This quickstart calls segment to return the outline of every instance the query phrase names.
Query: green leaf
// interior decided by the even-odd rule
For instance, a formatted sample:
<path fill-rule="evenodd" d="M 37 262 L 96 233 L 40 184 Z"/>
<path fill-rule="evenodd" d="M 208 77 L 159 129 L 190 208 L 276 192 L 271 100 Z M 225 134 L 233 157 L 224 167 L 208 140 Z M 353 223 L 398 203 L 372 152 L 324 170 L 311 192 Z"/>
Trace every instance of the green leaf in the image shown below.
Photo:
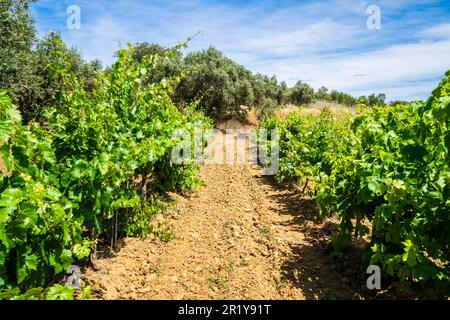
<path fill-rule="evenodd" d="M 19 208 L 19 211 L 21 223 L 20 225 L 25 229 L 27 228 L 31 228 L 36 226 L 38 222 L 38 215 L 35 207 L 28 205 L 21 204 Z M 4 208 L 0 208 L 0 212 L 2 209 Z"/>
<path fill-rule="evenodd" d="M 58 189 L 51 187 L 47 187 L 46 190 L 46 199 L 54 201 L 58 201 L 60 199 L 61 195 L 60 191 Z"/>
<path fill-rule="evenodd" d="M 108 171 L 109 161 L 109 155 L 104 153 L 102 153 L 99 159 L 98 166 L 99 172 L 100 170 L 101 175 L 105 175 Z"/>
<path fill-rule="evenodd" d="M 10 150 L 9 145 L 5 144 L 0 147 L 0 164 L 1 166 L 2 162 L 5 167 L 3 169 L 6 169 L 6 171 L 10 172 L 12 171 L 14 167 L 13 163 L 12 158 L 10 155 Z M 0 174 L 3 171 L 1 167 L 0 168 Z"/>
<path fill-rule="evenodd" d="M 20 290 L 17 288 L 13 288 L 15 289 L 6 289 L 2 291 L 0 291 L 0 300 L 9 300 L 13 299 L 20 294 Z"/>
<path fill-rule="evenodd" d="M 99 214 L 101 212 L 102 204 L 101 205 L 102 194 L 100 190 L 99 190 L 96 195 L 95 202 L 94 211 Z"/>
<path fill-rule="evenodd" d="M 6 221 L 7 220 L 9 211 L 8 208 L 0 208 L 0 224 L 4 224 Z M 0 239 L 1 241 L 1 236 Z"/>
<path fill-rule="evenodd" d="M 66 286 L 62 286 L 58 284 L 56 284 L 48 289 L 45 296 L 46 300 L 73 300 L 74 298 L 74 289 Z"/>
<path fill-rule="evenodd" d="M 102 208 L 107 208 L 111 205 L 113 197 L 113 189 L 111 188 L 107 188 L 104 192 L 103 190 L 101 201 Z"/>
<path fill-rule="evenodd" d="M 400 180 L 393 180 L 392 183 L 392 185 L 395 189 L 400 190 L 406 190 L 406 186 L 404 181 Z"/>
<path fill-rule="evenodd" d="M 21 202 L 23 199 L 24 194 L 22 190 L 14 188 L 9 188 L 5 190 L 4 190 L 0 197 L 0 207 L 9 207 L 14 206 Z"/>
<path fill-rule="evenodd" d="M 5 268 L 2 264 L 0 267 L 0 288 L 6 285 L 8 280 L 6 266 Z M 2 263 L 3 265 L 3 262 Z"/>
<path fill-rule="evenodd" d="M 16 296 L 11 298 L 11 300 L 40 300 L 43 290 L 43 288 L 39 287 L 37 288 L 33 288 L 28 290 L 25 294 L 19 295 Z"/>
<path fill-rule="evenodd" d="M 80 260 L 89 256 L 90 252 L 90 248 L 88 246 L 84 246 L 79 244 L 76 244 L 73 249 L 73 253 L 75 254 L 76 258 Z"/>
<path fill-rule="evenodd" d="M 381 185 L 378 180 L 374 177 L 371 177 L 366 180 L 368 180 L 368 184 L 367 185 L 368 189 L 372 191 L 374 193 L 378 195 L 381 193 Z"/>
<path fill-rule="evenodd" d="M 71 250 L 65 249 L 64 249 L 61 254 L 60 256 L 60 260 L 64 267 L 65 270 L 66 268 L 66 267 L 72 264 L 73 260 L 73 258 Z"/>
<path fill-rule="evenodd" d="M 32 254 L 33 255 L 26 255 L 25 258 L 25 264 L 28 270 L 37 270 L 38 262 L 38 258 L 36 255 Z"/>
<path fill-rule="evenodd" d="M 17 283 L 20 284 L 27 278 L 28 274 L 26 265 L 18 265 L 17 273 Z"/>
<path fill-rule="evenodd" d="M 444 137 L 444 143 L 447 150 L 447 153 L 450 153 L 450 130 L 448 131 L 447 132 Z"/>
<path fill-rule="evenodd" d="M 89 285 L 85 287 L 84 287 L 81 293 L 81 298 L 82 300 L 86 300 L 90 299 L 92 293 L 92 289 L 90 285 Z"/>
<path fill-rule="evenodd" d="M 5 228 L 5 224 L 4 223 L 0 223 L 0 243 L 7 249 L 5 250 L 9 250 L 12 245 L 11 241 L 7 236 Z"/>

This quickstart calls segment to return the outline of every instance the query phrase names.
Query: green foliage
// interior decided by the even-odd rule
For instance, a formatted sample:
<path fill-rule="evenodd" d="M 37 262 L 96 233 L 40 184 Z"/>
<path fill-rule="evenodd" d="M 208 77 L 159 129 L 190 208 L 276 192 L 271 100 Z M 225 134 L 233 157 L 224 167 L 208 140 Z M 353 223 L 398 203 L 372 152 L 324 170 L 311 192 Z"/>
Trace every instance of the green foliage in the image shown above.
<path fill-rule="evenodd" d="M 356 117 L 351 127 L 358 142 L 347 157 L 337 162 L 329 179 L 319 192 L 322 207 L 325 212 L 335 212 L 342 220 L 342 232 L 359 234 L 364 233 L 359 224 L 364 218 L 372 222 L 372 263 L 382 265 L 387 274 L 404 279 L 408 279 L 434 286 L 441 293 L 449 291 L 450 271 L 449 264 L 450 254 L 448 248 L 450 241 L 450 204 L 448 191 L 450 172 L 449 167 L 448 136 L 450 109 L 448 72 L 447 77 L 435 91 L 427 103 L 418 103 L 375 108 L 373 112 L 366 112 Z"/>
<path fill-rule="evenodd" d="M 285 82 L 278 83 L 276 76 L 269 77 L 265 75 L 260 74 L 256 74 L 253 78 L 254 105 L 259 107 L 264 104 L 264 100 L 270 99 L 276 104 L 275 107 L 279 105 L 285 104 L 289 102 L 289 98 L 290 90 Z"/>
<path fill-rule="evenodd" d="M 328 88 L 327 88 L 323 86 L 315 93 L 315 99 L 322 100 L 330 100 L 330 96 L 328 92 Z"/>
<path fill-rule="evenodd" d="M 132 53 L 133 58 L 137 63 L 141 63 L 143 59 L 147 56 L 150 56 L 157 55 L 160 57 L 164 57 L 168 49 L 161 46 L 157 44 L 150 44 L 146 42 L 142 42 L 144 43 L 138 43 L 134 45 L 134 49 Z"/>
<path fill-rule="evenodd" d="M 43 295 L 44 289 L 39 287 L 40 288 L 35 288 L 27 290 L 25 293 L 21 294 L 19 289 L 8 289 L 1 292 L 0 293 L 0 300 L 42 300 L 45 296 Z"/>
<path fill-rule="evenodd" d="M 209 129 L 209 121 L 200 114 L 190 111 L 185 115 L 180 113 L 169 97 L 169 84 L 164 81 L 148 86 L 142 84 L 142 78 L 157 65 L 157 56 L 145 56 L 139 64 L 132 58 L 133 48 L 119 51 L 118 58 L 107 78 L 100 78 L 97 89 L 88 94 L 74 71 L 70 57 L 59 39 L 55 38 L 52 50 L 49 54 L 51 58 L 50 71 L 53 81 L 63 84 L 57 91 L 55 103 L 44 110 L 47 126 L 41 126 L 36 123 L 22 124 L 20 113 L 3 91 L 0 91 L 0 151 L 0 289 L 25 291 L 30 288 L 45 285 L 53 275 L 63 272 L 76 260 L 86 258 L 89 254 L 93 239 L 89 238 L 90 230 L 103 237 L 114 237 L 113 231 L 121 235 L 144 235 L 152 230 L 147 227 L 158 206 L 154 200 L 158 191 L 189 189 L 199 184 L 195 176 L 196 168 L 193 164 L 179 165 L 173 164 L 170 157 L 172 149 L 178 142 L 173 136 L 176 130 L 186 129 L 191 133 L 197 121 Z M 46 292 L 46 299 L 69 298 L 69 289 L 56 286 Z M 119 228 L 113 227 L 115 220 Z"/>
<path fill-rule="evenodd" d="M 313 179 L 316 184 L 317 201 L 323 214 L 336 214 L 341 220 L 340 234 L 333 237 L 340 248 L 335 248 L 337 255 L 351 235 L 359 236 L 367 234 L 369 230 L 363 222 L 368 220 L 372 225 L 371 242 L 371 264 L 379 264 L 387 275 L 403 280 L 409 280 L 434 291 L 435 296 L 448 296 L 450 292 L 450 196 L 450 71 L 427 102 L 378 107 L 362 110 L 351 120 L 336 120 L 326 113 L 319 116 L 301 116 L 295 113 L 286 120 L 273 119 L 267 122 L 265 127 L 280 127 L 280 171 L 277 178 L 284 181 L 289 180 L 304 182 L 307 178 Z"/>
<path fill-rule="evenodd" d="M 336 103 L 341 104 L 348 106 L 353 106 L 362 105 L 370 107 L 379 106 L 383 106 L 387 103 L 385 101 L 386 99 L 386 95 L 382 93 L 376 95 L 372 94 L 367 97 L 362 95 L 360 98 L 356 98 L 349 94 L 335 90 L 333 90 L 330 93 L 326 87 L 321 87 L 315 94 L 315 99 L 331 101 Z M 395 102 L 390 104 L 396 104 Z"/>
<path fill-rule="evenodd" d="M 342 92 L 340 92 L 336 90 L 332 90 L 329 96 L 329 100 L 330 100 L 337 103 L 349 106 L 355 106 L 357 103 L 357 99 L 352 96 L 349 94 Z"/>
<path fill-rule="evenodd" d="M 182 78 L 180 83 L 177 88 L 175 96 L 177 101 L 181 104 L 198 101 L 198 108 L 202 110 L 209 116 L 218 119 L 241 115 L 241 105 L 249 106 L 252 105 L 254 99 L 250 72 L 230 59 L 226 58 L 221 52 L 214 48 L 210 48 L 207 50 L 188 54 L 184 60 L 186 71 L 186 76 Z"/>
<path fill-rule="evenodd" d="M 382 93 L 376 95 L 374 94 L 372 94 L 367 97 L 366 96 L 362 96 L 359 98 L 359 102 L 367 106 L 374 107 L 381 107 L 385 105 L 386 95 Z"/>
<path fill-rule="evenodd" d="M 171 95 L 180 106 L 186 106 L 195 101 L 198 108 L 217 120 L 220 120 L 236 116 L 245 116 L 247 110 L 240 106 L 249 106 L 254 107 L 258 110 L 258 114 L 262 117 L 272 114 L 278 105 L 289 102 L 289 89 L 285 83 L 279 84 L 275 76 L 269 77 L 259 74 L 255 76 L 252 73 L 225 56 L 214 47 L 204 51 L 191 53 L 184 58 L 179 50 L 173 50 L 171 59 L 159 59 L 157 65 L 152 72 L 147 73 L 145 83 L 156 83 L 164 79 L 172 79 L 173 92 Z M 133 57 L 138 63 L 144 54 L 155 55 L 162 57 L 169 51 L 156 44 L 140 43 L 134 48 Z"/>
<path fill-rule="evenodd" d="M 275 111 L 278 106 L 278 104 L 276 100 L 272 98 L 263 97 L 260 101 L 257 108 L 258 118 L 263 119 L 273 116 L 274 111 Z"/>
<path fill-rule="evenodd" d="M 2 151 L 1 158 L 4 165 L 0 179 L 1 184 L 0 193 L 0 242 L 0 287 L 13 283 L 27 288 L 45 283 L 48 276 L 48 271 L 51 267 L 57 272 L 64 270 L 73 262 L 73 251 L 75 244 L 86 246 L 90 244 L 82 239 L 81 230 L 81 220 L 73 214 L 76 206 L 69 198 L 60 191 L 56 169 L 56 159 L 52 146 L 53 138 L 37 125 L 22 126 L 20 114 L 3 92 L 0 92 L 0 120 L 3 129 L 0 139 L 0 143 Z"/>
<path fill-rule="evenodd" d="M 390 106 L 401 105 L 409 105 L 410 103 L 410 102 L 398 100 L 393 100 L 395 101 L 391 101 L 389 104 Z"/>
<path fill-rule="evenodd" d="M 176 48 L 171 49 L 165 48 L 157 44 L 150 44 L 145 42 L 136 44 L 132 53 L 132 56 L 136 63 L 141 63 L 145 56 L 157 56 L 161 58 L 157 60 L 157 65 L 144 76 L 144 84 L 153 84 L 161 82 L 164 79 L 168 80 L 171 79 L 175 79 L 182 74 L 184 66 L 183 56 L 180 50 Z"/>
<path fill-rule="evenodd" d="M 340 155 L 336 153 L 338 150 L 341 152 L 351 144 L 347 140 L 349 131 L 347 119 L 336 120 L 330 111 L 325 110 L 319 116 L 313 115 L 303 115 L 298 112 L 292 112 L 287 119 L 273 118 L 265 122 L 262 126 L 269 131 L 277 128 L 280 136 L 280 167 L 275 179 L 281 182 L 293 182 L 305 184 L 307 180 L 315 177 L 319 181 L 322 177 L 330 174 L 332 166 Z"/>
<path fill-rule="evenodd" d="M 42 107 L 54 104 L 56 94 L 64 84 L 57 81 L 51 76 L 49 67 L 52 58 L 50 54 L 56 46 L 61 46 L 70 62 L 72 70 L 87 92 L 91 92 L 97 87 L 98 75 L 102 68 L 100 61 L 84 62 L 77 50 L 67 48 L 60 40 L 58 34 L 52 33 L 40 40 L 36 39 L 33 20 L 29 11 L 30 3 L 36 1 L 22 0 L 2 0 L 0 8 L 0 88 L 7 90 L 10 97 L 22 113 L 24 123 L 35 119 L 42 120 Z"/>
<path fill-rule="evenodd" d="M 68 61 L 70 65 L 70 70 L 77 78 L 80 84 L 89 95 L 100 86 L 102 66 L 101 62 L 97 60 L 90 62 L 85 62 L 76 50 L 67 48 L 57 33 L 51 33 L 45 37 L 36 41 L 33 52 L 32 63 L 36 66 L 34 72 L 35 80 L 34 84 L 35 90 L 29 95 L 26 105 L 20 108 L 25 121 L 34 120 L 44 121 L 44 115 L 43 114 L 44 108 L 56 104 L 57 96 L 63 89 L 65 85 L 60 78 L 55 77 L 51 74 L 52 70 L 51 65 L 54 63 L 52 53 L 57 50 L 61 51 Z"/>
<path fill-rule="evenodd" d="M 81 291 L 81 298 L 82 300 L 86 300 L 90 299 L 92 292 L 92 287 L 88 285 L 84 285 Z"/>
<path fill-rule="evenodd" d="M 25 293 L 21 294 L 19 288 L 3 290 L 0 294 L 0 300 L 74 300 L 78 292 L 75 288 L 58 284 L 55 284 L 45 289 L 41 287 L 33 288 L 26 291 Z M 91 286 L 84 286 L 80 293 L 80 298 L 83 300 L 89 299 L 91 292 Z"/>
<path fill-rule="evenodd" d="M 292 89 L 291 87 L 290 99 L 292 103 L 299 105 L 307 104 L 312 102 L 314 98 L 314 89 L 309 85 L 308 84 L 301 81 L 298 81 Z"/>
<path fill-rule="evenodd" d="M 358 100 L 351 95 L 346 93 L 335 90 L 330 91 L 325 87 L 321 87 L 315 94 L 315 99 L 320 100 L 325 100 L 348 106 L 356 106 L 358 101 Z"/>
<path fill-rule="evenodd" d="M 64 286 L 57 284 L 47 289 L 45 295 L 45 300 L 73 300 L 74 293 L 74 289 L 67 286 Z"/>
<path fill-rule="evenodd" d="M 32 102 L 30 97 L 33 97 L 35 92 L 39 90 L 39 80 L 36 75 L 37 67 L 35 60 L 35 56 L 31 48 L 35 40 L 35 31 L 33 25 L 33 20 L 29 12 L 30 3 L 35 1 L 19 0 L 2 0 L 0 3 L 0 88 L 7 88 L 15 102 L 19 104 L 21 111 L 25 111 L 26 106 Z"/>

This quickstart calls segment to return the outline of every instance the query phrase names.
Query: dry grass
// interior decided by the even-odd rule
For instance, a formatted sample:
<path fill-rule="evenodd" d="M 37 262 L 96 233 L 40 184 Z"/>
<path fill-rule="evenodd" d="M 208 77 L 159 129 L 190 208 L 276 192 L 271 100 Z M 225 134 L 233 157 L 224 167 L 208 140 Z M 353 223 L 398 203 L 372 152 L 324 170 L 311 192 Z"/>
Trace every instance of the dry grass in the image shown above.
<path fill-rule="evenodd" d="M 300 108 L 295 105 L 290 104 L 282 107 L 278 110 L 277 109 L 276 115 L 283 119 L 287 117 L 291 112 L 300 112 L 300 114 L 304 114 L 319 115 L 326 109 L 330 110 L 337 118 L 343 117 L 343 116 L 356 113 L 356 109 L 354 107 L 350 107 L 329 101 L 319 100 L 308 105 L 303 108 Z"/>
<path fill-rule="evenodd" d="M 223 131 L 227 129 L 234 129 L 247 130 L 255 128 L 259 126 L 259 122 L 257 113 L 256 109 L 242 106 L 243 110 L 248 110 L 245 117 L 234 117 L 227 120 L 216 123 L 215 127 Z"/>
<path fill-rule="evenodd" d="M 292 104 L 281 106 L 275 111 L 275 115 L 283 119 L 285 119 L 291 112 L 298 111 L 302 114 L 320 115 L 325 109 L 329 110 L 338 118 L 344 117 L 350 114 L 355 114 L 356 110 L 355 108 L 324 100 L 320 100 L 312 103 L 301 108 Z M 244 130 L 250 130 L 258 127 L 260 123 L 257 110 L 246 106 L 241 106 L 241 110 L 246 111 L 246 116 L 236 116 L 216 123 L 215 127 L 223 132 L 227 129 Z"/>

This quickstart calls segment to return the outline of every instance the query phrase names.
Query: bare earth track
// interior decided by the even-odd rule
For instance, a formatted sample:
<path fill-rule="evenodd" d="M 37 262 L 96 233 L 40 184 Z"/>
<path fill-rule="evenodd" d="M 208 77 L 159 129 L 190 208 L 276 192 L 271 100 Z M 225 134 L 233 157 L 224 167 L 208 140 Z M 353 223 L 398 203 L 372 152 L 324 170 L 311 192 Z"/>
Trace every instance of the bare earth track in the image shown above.
<path fill-rule="evenodd" d="M 307 197 L 297 197 L 298 193 L 281 188 L 262 175 L 259 167 L 255 165 L 205 165 L 201 167 L 200 177 L 205 185 L 188 196 L 172 195 L 175 202 L 163 219 L 171 224 L 171 230 L 176 237 L 170 241 L 129 239 L 123 241 L 121 250 L 113 257 L 103 258 L 98 261 L 99 271 L 86 270 L 85 278 L 94 288 L 93 298 L 100 299 L 350 299 L 361 298 L 354 286 L 337 266 L 330 253 L 329 238 L 336 225 L 335 221 L 318 219 L 318 213 L 313 201 Z"/>

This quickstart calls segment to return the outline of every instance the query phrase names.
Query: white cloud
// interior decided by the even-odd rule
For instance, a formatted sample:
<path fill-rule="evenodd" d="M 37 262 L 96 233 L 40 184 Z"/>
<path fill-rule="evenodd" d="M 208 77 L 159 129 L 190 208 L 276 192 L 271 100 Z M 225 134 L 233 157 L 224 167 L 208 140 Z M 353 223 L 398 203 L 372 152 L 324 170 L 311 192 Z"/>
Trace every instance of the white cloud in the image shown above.
<path fill-rule="evenodd" d="M 245 49 L 256 52 L 263 51 L 276 55 L 290 55 L 308 52 L 317 52 L 323 50 L 325 42 L 328 49 L 333 48 L 345 48 L 348 44 L 348 40 L 352 39 L 355 35 L 359 33 L 354 27 L 338 23 L 330 19 L 325 19 L 302 28 L 298 28 L 293 30 L 278 30 L 269 32 L 262 35 L 250 38 L 245 44 Z"/>
<path fill-rule="evenodd" d="M 424 98 L 424 93 L 428 94 L 436 83 L 436 78 L 443 77 L 444 73 L 450 68 L 450 41 L 443 41 L 439 42 L 410 44 L 392 46 L 387 48 L 370 52 L 347 55 L 330 58 L 311 57 L 298 59 L 294 58 L 268 64 L 269 67 L 259 66 L 265 73 L 274 73 L 276 70 L 282 79 L 287 79 L 290 85 L 299 80 L 304 80 L 317 88 L 324 85 L 329 88 L 341 90 L 355 94 L 368 94 L 372 92 L 385 92 L 389 99 L 415 99 Z M 412 83 L 422 80 L 420 90 Z M 428 90 L 425 88 L 428 83 Z"/>
<path fill-rule="evenodd" d="M 366 9 L 371 1 L 348 0 L 300 2 L 287 6 L 280 3 L 269 10 L 264 2 L 245 7 L 202 0 L 186 1 L 129 1 L 121 0 L 105 2 L 101 1 L 78 0 L 83 15 L 82 30 L 69 31 L 64 29 L 65 21 L 59 14 L 57 25 L 66 41 L 80 49 L 87 59 L 99 58 L 108 64 L 113 62 L 113 54 L 119 47 L 119 43 L 136 42 L 156 42 L 166 46 L 182 41 L 200 31 L 204 32 L 189 44 L 189 50 L 201 50 L 213 45 L 238 62 L 255 72 L 274 74 L 291 84 L 302 78 L 317 88 L 324 84 L 331 89 L 337 89 L 360 95 L 375 92 L 385 92 L 389 99 L 425 98 L 450 66 L 450 23 L 445 22 L 445 13 L 435 9 L 426 12 L 413 9 L 418 5 L 434 5 L 439 0 L 401 1 L 378 0 L 382 13 L 382 30 L 370 31 L 366 28 Z M 51 11 L 53 1 L 41 0 L 37 5 Z M 46 28 L 56 24 L 47 15 L 45 20 L 37 21 Z M 64 5 L 59 4 L 57 12 L 65 11 Z M 397 18 L 401 13 L 406 18 Z"/>
<path fill-rule="evenodd" d="M 440 39 L 438 40 L 445 39 L 450 39 L 450 23 L 443 23 L 424 30 L 418 33 L 418 36 L 425 39 L 433 40 Z"/>

